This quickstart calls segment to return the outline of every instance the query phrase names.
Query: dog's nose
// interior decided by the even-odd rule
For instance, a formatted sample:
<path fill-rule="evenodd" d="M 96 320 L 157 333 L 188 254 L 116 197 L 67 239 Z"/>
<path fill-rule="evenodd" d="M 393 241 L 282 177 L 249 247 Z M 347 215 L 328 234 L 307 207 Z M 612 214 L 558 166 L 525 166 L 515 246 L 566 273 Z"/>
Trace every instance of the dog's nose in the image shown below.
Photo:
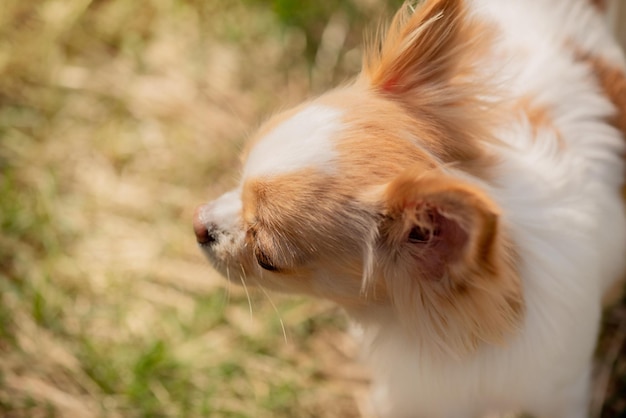
<path fill-rule="evenodd" d="M 203 245 L 211 245 L 217 240 L 215 232 L 216 228 L 209 228 L 204 221 L 202 214 L 205 206 L 200 206 L 195 209 L 193 217 L 193 227 L 197 242 Z"/>

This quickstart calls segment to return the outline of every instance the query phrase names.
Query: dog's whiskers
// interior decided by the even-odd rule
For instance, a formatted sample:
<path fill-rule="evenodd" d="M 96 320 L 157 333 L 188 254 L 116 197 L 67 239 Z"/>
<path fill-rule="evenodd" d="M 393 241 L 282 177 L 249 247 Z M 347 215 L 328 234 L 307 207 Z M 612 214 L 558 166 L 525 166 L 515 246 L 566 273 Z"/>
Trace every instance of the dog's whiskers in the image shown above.
<path fill-rule="evenodd" d="M 249 292 L 246 283 L 245 278 L 246 274 L 245 270 L 241 264 L 240 266 L 242 274 L 240 275 L 240 279 L 246 295 L 249 307 L 250 320 L 251 319 L 252 320 L 253 315 L 253 311 L 252 304 Z"/>
<path fill-rule="evenodd" d="M 278 318 L 282 331 L 285 344 L 288 344 L 288 340 L 283 320 L 279 311 L 277 307 L 271 298 L 269 293 L 267 291 L 263 286 L 259 284 L 259 287 L 268 300 L 275 312 Z"/>
<path fill-rule="evenodd" d="M 226 265 L 227 286 L 223 302 L 224 306 L 228 306 L 230 302 L 231 292 L 231 285 L 232 285 L 230 277 L 230 269 L 228 265 Z"/>

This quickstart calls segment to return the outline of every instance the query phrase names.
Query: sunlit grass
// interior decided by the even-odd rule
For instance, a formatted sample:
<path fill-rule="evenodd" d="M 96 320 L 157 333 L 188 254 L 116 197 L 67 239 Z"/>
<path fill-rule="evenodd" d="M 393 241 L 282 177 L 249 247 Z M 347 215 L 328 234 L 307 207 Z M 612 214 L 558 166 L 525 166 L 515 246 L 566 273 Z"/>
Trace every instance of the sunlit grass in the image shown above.
<path fill-rule="evenodd" d="M 208 266 L 195 247 L 189 223 L 193 207 L 232 186 L 237 175 L 238 153 L 247 133 L 275 109 L 300 100 L 354 74 L 359 67 L 361 34 L 366 21 L 380 14 L 381 2 L 343 0 L 336 3 L 271 1 L 95 0 L 4 0 L 0 6 L 0 272 L 0 415 L 10 417 L 196 417 L 357 416 L 359 410 L 355 397 L 364 386 L 365 376 L 347 360 L 354 350 L 344 333 L 345 321 L 339 310 L 319 301 L 253 292 L 249 298 L 239 287 L 226 285 Z"/>

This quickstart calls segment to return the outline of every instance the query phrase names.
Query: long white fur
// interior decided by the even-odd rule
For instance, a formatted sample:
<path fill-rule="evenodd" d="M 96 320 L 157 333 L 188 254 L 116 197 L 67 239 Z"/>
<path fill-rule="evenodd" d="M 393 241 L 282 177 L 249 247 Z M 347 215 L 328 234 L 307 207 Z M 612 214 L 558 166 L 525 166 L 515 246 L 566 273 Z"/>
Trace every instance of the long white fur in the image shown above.
<path fill-rule="evenodd" d="M 626 269 L 626 224 L 619 189 L 624 176 L 624 140 L 618 132 L 605 123 L 615 108 L 602 94 L 589 69 L 574 60 L 574 53 L 563 47 L 569 44 L 593 51 L 618 68 L 624 68 L 623 57 L 608 32 L 602 17 L 583 0 L 475 0 L 470 2 L 474 16 L 494 22 L 502 33 L 499 46 L 500 61 L 484 71 L 497 75 L 512 97 L 531 97 L 550 109 L 552 120 L 561 137 L 551 130 L 540 130 L 536 137 L 528 120 L 521 114 L 504 121 L 498 136 L 507 145 L 495 149 L 501 161 L 494 184 L 483 185 L 503 209 L 503 221 L 511 231 L 519 250 L 526 314 L 520 333 L 504 347 L 483 346 L 473 358 L 456 361 L 428 357 L 396 324 L 390 311 L 352 312 L 360 324 L 366 360 L 373 370 L 375 411 L 382 417 L 438 417 L 453 418 L 478 417 L 490 413 L 506 413 L 523 409 L 540 417 L 582 418 L 587 416 L 590 362 L 598 329 L 601 295 Z"/>

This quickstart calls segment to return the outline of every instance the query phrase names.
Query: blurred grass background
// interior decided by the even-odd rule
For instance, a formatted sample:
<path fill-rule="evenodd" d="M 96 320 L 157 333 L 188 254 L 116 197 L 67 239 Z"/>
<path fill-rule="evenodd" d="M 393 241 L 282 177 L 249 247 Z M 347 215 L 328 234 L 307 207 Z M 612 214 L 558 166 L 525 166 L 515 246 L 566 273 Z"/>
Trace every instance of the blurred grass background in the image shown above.
<path fill-rule="evenodd" d="M 220 194 L 235 183 L 238 151 L 247 133 L 271 112 L 345 79 L 359 71 L 361 35 L 366 24 L 400 3 L 371 0 L 304 1 L 274 0 L 1 0 L 0 5 L 0 319 L 0 417 L 348 417 L 358 415 L 357 398 L 367 379 L 349 360 L 354 350 L 344 333 L 345 321 L 336 308 L 323 302 L 252 293 L 249 300 L 241 289 L 230 287 L 210 269 L 196 248 L 190 224 L 193 207 Z"/>
<path fill-rule="evenodd" d="M 347 79 L 359 70 L 363 31 L 402 2 L 375 0 L 297 1 L 283 0 L 1 0 L 0 15 L 0 417 L 351 417 L 360 415 L 368 377 L 351 360 L 356 350 L 344 332 L 346 324 L 338 309 L 321 301 L 251 292 L 249 300 L 244 290 L 229 286 L 212 271 L 196 249 L 191 227 L 192 207 L 218 195 L 236 182 L 238 151 L 248 132 L 270 113 Z M 601 345 L 619 353 L 623 346 L 623 309 Z M 618 417 L 624 380 L 618 373 L 601 393 L 602 398 L 615 399 Z"/>

